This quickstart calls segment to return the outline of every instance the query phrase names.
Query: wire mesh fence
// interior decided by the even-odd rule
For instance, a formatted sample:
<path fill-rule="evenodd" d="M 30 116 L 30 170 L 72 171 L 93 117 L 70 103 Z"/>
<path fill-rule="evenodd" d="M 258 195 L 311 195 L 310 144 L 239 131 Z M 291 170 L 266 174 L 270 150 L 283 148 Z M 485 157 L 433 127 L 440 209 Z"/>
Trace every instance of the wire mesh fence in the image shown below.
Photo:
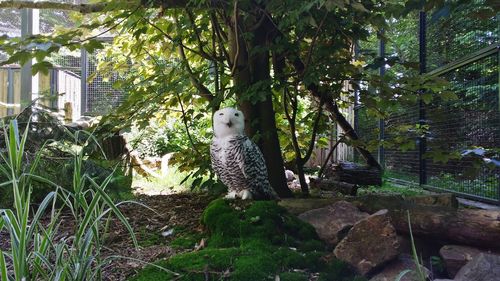
<path fill-rule="evenodd" d="M 458 97 L 454 100 L 437 99 L 423 108 L 426 118 L 419 121 L 419 106 L 404 106 L 392 113 L 384 122 L 384 139 L 390 141 L 405 131 L 397 130 L 399 126 L 419 124 L 423 120 L 430 127 L 425 139 L 427 145 L 422 149 L 419 145 L 419 139 L 414 136 L 406 135 L 413 144 L 403 150 L 399 147 L 393 148 L 385 148 L 383 157 L 386 174 L 389 178 L 422 185 L 433 190 L 454 192 L 464 197 L 500 204 L 500 168 L 477 162 L 478 158 L 464 156 L 464 151 L 479 148 L 483 151 L 489 151 L 491 155 L 479 157 L 487 163 L 488 158 L 500 159 L 500 110 L 499 33 L 500 27 L 499 14 L 483 17 L 484 1 L 475 1 L 455 3 L 451 2 L 443 8 L 427 15 L 426 28 L 427 34 L 422 43 L 426 48 L 426 64 L 429 74 L 445 78 L 450 84 L 450 88 Z M 365 142 L 378 137 L 378 119 L 368 116 L 365 108 L 360 107 L 355 111 L 359 122 L 358 133 Z M 425 158 L 425 165 L 420 165 L 419 155 Z M 447 156 L 436 157 L 440 153 Z"/>
<path fill-rule="evenodd" d="M 113 83 L 120 78 L 116 73 L 109 73 L 105 76 L 99 73 L 98 68 L 99 63 L 110 61 L 102 50 L 97 50 L 90 54 L 83 49 L 71 50 L 62 47 L 57 53 L 53 53 L 46 60 L 52 63 L 53 67 L 47 75 L 39 74 L 36 91 L 33 91 L 33 98 L 42 97 L 47 100 L 44 104 L 60 111 L 67 110 L 69 104 L 74 117 L 78 119 L 81 114 L 92 115 L 100 115 L 108 113 L 112 109 L 117 107 L 124 99 L 124 92 L 113 88 Z M 41 10 L 33 16 L 34 25 L 40 34 L 50 34 L 59 27 L 70 28 L 75 26 L 74 19 L 70 11 L 49 10 Z M 13 38 L 20 37 L 23 24 L 22 11 L 15 9 L 0 9 L 0 35 L 6 35 Z M 18 93 L 17 89 L 9 90 L 7 85 L 12 84 L 19 86 L 17 82 L 7 80 L 1 86 L 0 92 L 11 92 Z M 53 0 L 59 2 L 79 4 L 87 2 L 86 0 Z M 8 58 L 7 54 L 0 52 L 0 61 L 4 61 Z M 7 73 L 7 68 L 19 70 L 19 65 L 11 65 L 4 68 Z M 110 44 L 112 37 L 98 38 Z M 7 103 L 1 96 L 0 102 Z"/>

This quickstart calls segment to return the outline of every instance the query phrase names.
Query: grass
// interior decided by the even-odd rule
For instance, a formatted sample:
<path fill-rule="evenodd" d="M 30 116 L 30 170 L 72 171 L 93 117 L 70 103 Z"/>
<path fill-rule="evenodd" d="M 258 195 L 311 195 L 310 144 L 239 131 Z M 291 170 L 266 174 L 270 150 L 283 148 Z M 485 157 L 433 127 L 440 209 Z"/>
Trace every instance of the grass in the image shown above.
<path fill-rule="evenodd" d="M 96 183 L 88 174 L 83 173 L 83 149 L 74 156 L 74 167 L 71 187 L 60 187 L 46 179 L 33 174 L 40 162 L 41 151 L 30 164 L 26 165 L 24 148 L 28 137 L 29 127 L 21 134 L 17 124 L 17 120 L 12 120 L 8 127 L 3 126 L 6 146 L 6 152 L 0 153 L 1 162 L 0 171 L 7 180 L 0 184 L 0 188 L 12 188 L 14 209 L 0 209 L 0 231 L 5 230 L 9 235 L 10 249 L 0 252 L 0 279 L 5 281 L 22 280 L 102 280 L 102 267 L 110 261 L 101 256 L 101 251 L 108 218 L 112 215 L 116 216 L 128 230 L 136 247 L 138 243 L 129 223 L 113 201 L 105 191 L 113 177 L 112 173 L 100 184 Z M 55 240 L 60 222 L 62 209 L 59 205 L 70 211 L 72 218 L 76 223 L 72 233 L 65 238 Z M 39 204 L 33 204 L 31 196 L 33 181 L 41 181 L 54 187 L 54 191 L 50 192 Z M 48 216 L 48 223 L 42 223 L 42 218 Z M 90 134 L 86 142 L 95 141 Z M 74 139 L 78 139 L 78 132 Z"/>
<path fill-rule="evenodd" d="M 394 183 L 386 179 L 385 178 L 381 187 L 375 186 L 366 187 L 358 189 L 358 196 L 369 194 L 400 194 L 406 196 L 414 196 L 426 194 L 430 193 L 417 185 L 413 186 L 399 185 L 401 184 Z"/>
<path fill-rule="evenodd" d="M 427 186 L 430 188 L 436 188 L 443 191 L 456 192 L 479 196 L 485 198 L 496 199 L 500 198 L 499 190 L 500 182 L 500 178 L 492 176 L 484 179 L 467 179 L 459 176 L 455 176 L 449 173 L 442 173 L 437 176 L 428 176 L 428 181 Z M 389 179 L 390 178 L 402 180 L 413 186 L 418 187 L 418 176 L 399 173 L 392 171 L 385 171 L 384 177 Z"/>

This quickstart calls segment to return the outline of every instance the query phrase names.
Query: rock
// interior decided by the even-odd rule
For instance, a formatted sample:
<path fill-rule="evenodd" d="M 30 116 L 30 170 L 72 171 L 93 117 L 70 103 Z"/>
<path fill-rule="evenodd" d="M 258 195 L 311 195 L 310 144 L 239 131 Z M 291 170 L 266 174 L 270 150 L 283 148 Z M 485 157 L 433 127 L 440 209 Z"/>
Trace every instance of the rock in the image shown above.
<path fill-rule="evenodd" d="M 454 245 L 445 245 L 439 251 L 440 255 L 444 262 L 445 267 L 449 277 L 453 278 L 461 268 L 474 258 L 482 252 L 475 248 L 466 246 Z"/>
<path fill-rule="evenodd" d="M 386 209 L 379 211 L 360 221 L 353 226 L 347 235 L 337 246 L 334 251 L 335 256 L 339 259 L 344 261 L 356 268 L 359 273 L 366 276 L 373 272 L 376 269 L 394 259 L 399 255 L 399 248 L 400 244 L 394 227 L 390 222 L 390 218 Z"/>
<path fill-rule="evenodd" d="M 456 275 L 454 281 L 500 281 L 500 256 L 491 254 L 481 253 L 463 267 L 460 270 Z"/>
<path fill-rule="evenodd" d="M 295 215 L 298 215 L 307 211 L 319 208 L 325 207 L 341 200 L 337 198 L 331 199 L 312 198 L 296 199 L 297 198 L 287 199 L 281 199 L 278 204 L 286 209 L 291 213 Z"/>
<path fill-rule="evenodd" d="M 370 281 L 394 281 L 402 271 L 408 270 L 412 270 L 406 274 L 399 280 L 404 281 L 419 281 L 418 275 L 415 271 L 416 267 L 415 263 L 410 255 L 406 254 L 401 254 L 397 259 L 391 262 L 383 268 L 383 270 L 371 278 Z M 430 274 L 430 271 L 426 267 L 421 266 L 421 267 L 427 278 Z"/>
<path fill-rule="evenodd" d="M 286 169 L 285 171 L 285 175 L 287 182 L 291 182 L 295 179 L 295 175 L 293 171 L 289 170 Z"/>
<path fill-rule="evenodd" d="M 344 201 L 339 201 L 329 206 L 308 211 L 298 216 L 302 220 L 312 225 L 316 230 L 318 236 L 330 246 L 334 246 L 343 239 L 348 232 L 355 223 L 369 216 L 368 214 L 360 211 L 351 203 Z"/>

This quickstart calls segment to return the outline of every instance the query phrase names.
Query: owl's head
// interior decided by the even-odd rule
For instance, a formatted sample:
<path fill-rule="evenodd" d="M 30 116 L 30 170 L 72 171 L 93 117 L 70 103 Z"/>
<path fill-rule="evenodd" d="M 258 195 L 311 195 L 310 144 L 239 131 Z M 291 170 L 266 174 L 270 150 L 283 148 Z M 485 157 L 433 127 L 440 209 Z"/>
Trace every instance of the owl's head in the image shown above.
<path fill-rule="evenodd" d="M 234 108 L 227 107 L 229 108 L 224 108 L 219 110 L 214 113 L 213 119 L 213 123 L 214 135 L 219 138 L 235 135 L 239 135 L 244 133 L 244 116 L 242 112 Z"/>

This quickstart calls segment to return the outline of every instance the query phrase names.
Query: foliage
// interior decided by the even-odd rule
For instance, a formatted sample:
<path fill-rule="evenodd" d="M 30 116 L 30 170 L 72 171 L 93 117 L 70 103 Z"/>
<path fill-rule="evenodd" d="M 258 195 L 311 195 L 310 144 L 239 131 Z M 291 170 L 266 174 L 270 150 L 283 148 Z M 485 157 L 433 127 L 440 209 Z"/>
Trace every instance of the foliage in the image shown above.
<path fill-rule="evenodd" d="M 322 257 L 327 254 L 324 244 L 318 240 L 313 228 L 288 213 L 274 202 L 266 201 L 258 201 L 251 203 L 230 203 L 221 199 L 217 199 L 209 204 L 205 210 L 201 219 L 209 234 L 207 246 L 201 250 L 177 255 L 165 261 L 161 261 L 156 264 L 180 273 L 179 280 L 218 280 L 222 278 L 229 280 L 268 280 L 278 274 L 282 280 L 307 280 L 307 274 L 297 274 L 292 269 L 303 269 L 307 272 L 320 272 L 320 280 L 363 280 L 355 277 L 347 265 L 337 260 L 327 262 Z M 131 280 L 152 280 L 150 278 L 158 278 L 167 279 L 174 276 L 167 273 L 160 274 L 159 270 L 152 267 L 147 267 Z"/>
<path fill-rule="evenodd" d="M 29 107 L 16 117 L 20 129 L 27 129 L 31 132 L 26 141 L 25 154 L 27 166 L 39 156 L 39 164 L 34 167 L 33 173 L 46 179 L 57 186 L 62 186 L 70 190 L 73 185 L 74 157 L 83 152 L 82 171 L 99 184 L 103 183 L 108 176 L 113 176 L 107 187 L 107 194 L 116 199 L 129 197 L 131 192 L 131 175 L 127 174 L 127 170 L 120 161 L 107 160 L 97 141 L 87 142 L 87 136 L 82 132 L 76 134 L 67 128 L 48 111 Z M 49 192 L 54 191 L 54 186 L 43 181 L 32 183 L 31 199 L 33 203 L 41 202 Z M 13 203 L 13 195 L 10 189 L 0 189 L 0 207 L 10 207 Z M 5 176 L 0 173 L 0 180 L 6 180 Z M 7 126 L 3 131 L 9 131 Z M 13 117 L 7 117 L 7 121 Z M 1 145 L 5 144 L 0 140 Z"/>
<path fill-rule="evenodd" d="M 103 76 L 119 76 L 113 86 L 127 92 L 127 100 L 112 115 L 102 120 L 104 132 L 124 128 L 137 121 L 146 125 L 152 118 L 166 120 L 174 114 L 190 132 L 182 140 L 189 139 L 190 148 L 201 152 L 187 155 L 185 148 L 178 148 L 179 152 L 175 158 L 181 170 L 199 169 L 191 175 L 198 179 L 209 170 L 207 153 L 209 140 L 205 133 L 197 134 L 197 126 L 210 127 L 210 115 L 205 109 L 216 109 L 220 104 L 229 105 L 245 102 L 256 104 L 269 97 L 273 98 L 285 158 L 289 160 L 294 153 L 290 142 L 288 125 L 283 120 L 283 93 L 287 91 L 300 97 L 299 115 L 297 131 L 300 151 L 309 147 L 305 137 L 310 133 L 314 113 L 306 109 L 315 102 L 308 89 L 311 84 L 320 85 L 324 94 L 345 109 L 354 103 L 352 92 L 361 91 L 361 103 L 370 108 L 376 116 L 383 116 L 387 110 L 402 102 L 415 102 L 415 90 L 424 88 L 436 93 L 443 90 L 439 80 L 414 75 L 381 77 L 368 72 L 382 61 L 371 62 L 369 54 L 354 59 L 351 42 L 368 40 L 370 34 L 387 27 L 387 21 L 423 7 L 429 9 L 441 3 L 391 2 L 381 3 L 377 1 L 350 2 L 330 0 L 309 1 L 266 1 L 261 8 L 250 1 L 229 2 L 229 7 L 216 10 L 208 9 L 206 1 L 188 1 L 183 10 L 166 8 L 156 9 L 144 4 L 136 6 L 119 1 L 110 1 L 106 9 L 97 14 L 78 18 L 80 22 L 76 29 L 61 29 L 52 36 L 37 36 L 23 41 L 0 39 L 3 49 L 11 55 L 9 62 L 25 62 L 32 56 L 39 60 L 33 69 L 43 71 L 51 65 L 42 62 L 47 55 L 62 48 L 76 49 L 81 46 L 90 52 L 103 47 L 106 59 L 101 61 L 99 69 Z M 260 54 L 267 53 L 276 61 L 274 73 L 269 72 L 270 77 L 257 78 L 247 84 L 233 61 L 238 52 L 247 51 L 250 62 Z M 259 24 L 268 24 L 269 34 L 274 36 L 263 44 L 257 43 L 255 29 L 260 28 Z M 112 44 L 105 46 L 95 39 L 99 32 L 93 31 L 98 27 L 102 28 L 100 34 L 111 31 L 115 36 Z M 329 129 L 324 118 L 320 125 L 318 143 L 324 145 Z M 295 69 L 294 61 L 297 57 L 306 63 L 301 74 Z M 403 59 L 394 59 L 386 63 L 408 66 Z M 256 118 L 249 121 L 250 126 L 267 121 Z M 276 68 L 281 57 L 286 57 L 280 70 Z M 241 43 L 235 46 L 231 36 L 237 36 Z M 255 140 L 268 137 L 255 132 Z M 370 85 L 378 94 L 368 91 L 364 85 Z M 256 15 L 271 20 L 259 22 Z M 151 6 L 157 5 L 157 1 L 148 1 Z M 352 87 L 345 87 L 346 83 L 351 83 Z M 233 29 L 235 21 L 239 28 Z"/>
<path fill-rule="evenodd" d="M 6 166 L 1 166 L 0 171 L 8 180 L 1 184 L 2 189 L 11 186 L 14 199 L 14 209 L 0 209 L 0 229 L 9 232 L 11 249 L 6 251 L 0 251 L 0 271 L 2 280 L 101 280 L 102 267 L 108 261 L 101 256 L 103 231 L 105 231 L 106 219 L 113 215 L 117 217 L 128 230 L 136 247 L 137 241 L 130 225 L 117 206 L 106 193 L 107 186 L 112 179 L 111 175 L 106 178 L 102 184 L 97 184 L 88 174 L 82 174 L 83 152 L 78 153 L 74 159 L 72 192 L 44 178 L 33 174 L 40 163 L 41 153 L 37 154 L 33 162 L 28 167 L 24 161 L 25 157 L 25 147 L 28 137 L 28 128 L 21 134 L 16 120 L 11 120 L 9 129 L 4 131 L 6 151 L 0 155 Z M 61 203 L 75 222 L 74 231 L 70 237 L 55 240 L 61 222 L 63 209 L 55 207 L 57 202 Z M 55 191 L 49 193 L 35 210 L 31 201 L 32 185 L 34 181 L 42 181 L 54 187 Z M 48 216 L 48 223 L 41 221 L 44 216 Z M 90 136 L 86 141 L 93 141 Z"/>

